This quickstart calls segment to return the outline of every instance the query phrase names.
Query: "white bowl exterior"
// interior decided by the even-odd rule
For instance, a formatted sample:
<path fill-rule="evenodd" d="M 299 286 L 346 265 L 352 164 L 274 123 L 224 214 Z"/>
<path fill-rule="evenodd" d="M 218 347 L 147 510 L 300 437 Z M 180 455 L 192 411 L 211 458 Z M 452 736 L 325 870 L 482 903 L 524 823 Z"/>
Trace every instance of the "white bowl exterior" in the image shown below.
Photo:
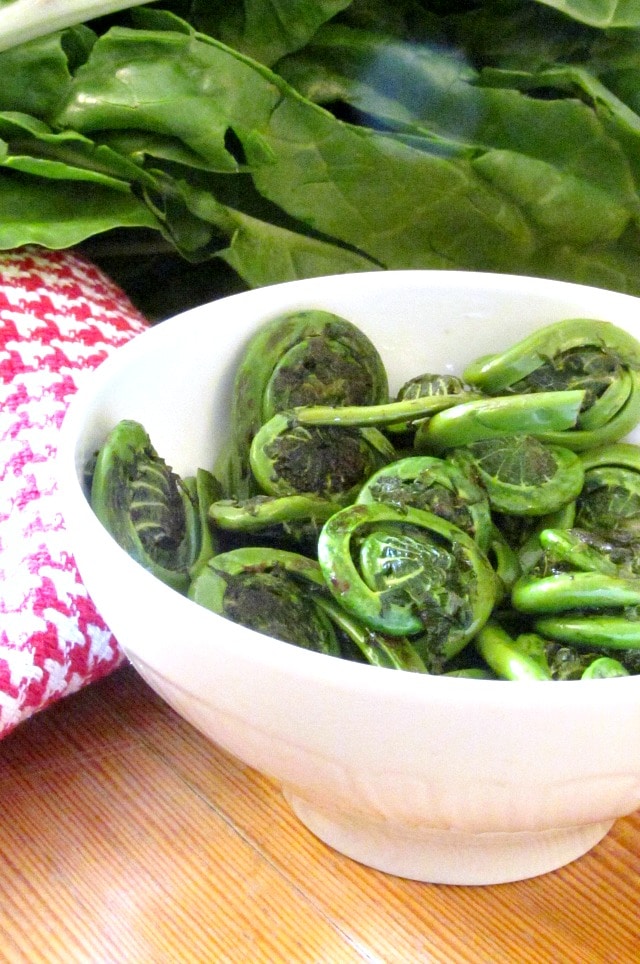
<path fill-rule="evenodd" d="M 232 375 L 246 339 L 264 321 L 284 311 L 321 307 L 349 318 L 370 335 L 385 360 L 393 388 L 422 371 L 459 372 L 470 360 L 509 345 L 536 327 L 564 318 L 581 316 L 610 320 L 640 336 L 640 301 L 632 297 L 560 282 L 473 273 L 415 271 L 377 273 L 308 280 L 249 292 L 186 312 L 132 341 L 101 366 L 74 399 L 63 427 L 60 449 L 60 482 L 74 555 L 91 595 L 132 662 L 170 704 L 223 748 L 282 783 L 289 794 L 330 812 L 358 815 L 377 824 L 476 834 L 554 830 L 609 821 L 640 806 L 640 677 L 579 683 L 506 683 L 419 676 L 350 663 L 271 640 L 218 617 L 166 588 L 131 560 L 103 530 L 84 499 L 79 479 L 85 461 L 119 419 L 132 418 L 144 423 L 158 451 L 182 474 L 210 465 L 227 431 Z"/>

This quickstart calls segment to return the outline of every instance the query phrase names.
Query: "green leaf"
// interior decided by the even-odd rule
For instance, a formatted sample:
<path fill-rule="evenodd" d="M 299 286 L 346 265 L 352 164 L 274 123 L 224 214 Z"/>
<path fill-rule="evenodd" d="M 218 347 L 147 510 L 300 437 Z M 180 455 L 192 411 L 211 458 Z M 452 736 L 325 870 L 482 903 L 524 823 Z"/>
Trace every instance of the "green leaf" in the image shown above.
<path fill-rule="evenodd" d="M 571 18 L 598 28 L 631 27 L 640 27 L 640 0 L 536 0 L 538 2 L 555 9 Z"/>
<path fill-rule="evenodd" d="M 0 251 L 32 243 L 55 249 L 70 247 L 91 236 L 120 226 L 158 228 L 158 222 L 148 208 L 132 194 L 110 189 L 99 184 L 74 180 L 59 182 L 53 191 L 50 181 L 11 171 L 0 170 Z"/>
<path fill-rule="evenodd" d="M 81 27 L 69 31 L 64 35 L 55 33 L 0 53 L 0 68 L 3 80 L 0 90 L 0 111 L 17 111 L 45 119 L 55 110 L 56 105 L 65 94 L 71 82 L 69 55 L 75 60 L 85 59 L 96 36 L 87 28 Z"/>
<path fill-rule="evenodd" d="M 470 267 L 501 270 L 525 261 L 533 248 L 529 225 L 516 206 L 477 175 L 467 161 L 450 161 L 369 130 L 344 124 L 298 95 L 276 75 L 220 45 L 177 33 L 154 34 L 117 28 L 98 40 L 87 63 L 77 71 L 67 102 L 54 119 L 56 124 L 91 134 L 133 127 L 179 140 L 211 166 L 228 173 L 238 172 L 245 160 L 258 192 L 305 228 L 350 248 L 385 267 Z M 233 154 L 228 142 L 231 130 L 240 146 Z M 127 85 L 119 82 L 125 71 Z"/>
<path fill-rule="evenodd" d="M 362 113 L 364 120 L 400 131 L 410 130 L 426 139 L 425 150 L 436 137 L 452 156 L 482 156 L 482 151 L 511 151 L 515 163 L 530 158 L 554 166 L 556 179 L 565 177 L 613 196 L 616 203 L 637 207 L 636 189 L 625 153 L 610 132 L 611 115 L 636 133 L 638 118 L 585 71 L 556 67 L 553 72 L 474 70 L 460 52 L 443 46 L 398 44 L 370 33 L 328 27 L 322 30 L 301 56 L 286 59 L 279 70 L 303 93 L 316 101 L 341 100 Z M 529 97 L 520 89 L 552 87 L 560 83 L 571 99 Z M 594 102 L 606 108 L 606 126 L 589 105 Z M 590 104 L 582 103 L 573 96 L 580 83 Z"/>
<path fill-rule="evenodd" d="M 245 0 L 241 3 L 230 4 L 224 0 L 205 0 L 194 5 L 194 20 L 198 29 L 267 65 L 272 65 L 283 56 L 304 46 L 322 24 L 350 5 L 353 0 L 317 0 L 311 4 L 308 0 Z"/>
<path fill-rule="evenodd" d="M 54 132 L 44 123 L 28 115 L 6 112 L 0 114 L 0 137 L 5 141 L 5 149 L 0 164 L 5 167 L 56 180 L 82 180 L 111 187 L 117 190 L 128 191 L 132 182 L 139 182 L 150 188 L 156 184 L 152 176 L 126 157 L 104 145 L 97 145 L 92 141 L 72 131 Z"/>
<path fill-rule="evenodd" d="M 329 0 L 319 3 L 248 0 L 242 5 L 173 0 L 93 24 L 101 36 L 82 26 L 11 49 L 0 57 L 3 80 L 0 175 L 12 195 L 24 184 L 26 206 L 18 234 L 24 242 L 41 237 L 31 202 L 36 181 L 48 184 L 46 209 L 59 212 L 60 236 L 47 228 L 56 247 L 69 238 L 140 223 L 159 232 L 183 258 L 195 263 L 218 256 L 251 285 L 338 271 L 378 268 L 458 268 L 553 276 L 639 293 L 640 221 L 640 118 L 637 113 L 638 32 L 598 30 L 547 4 L 503 0 L 482 4 L 404 1 L 390 8 L 379 0 Z M 70 188 L 72 182 L 102 188 L 95 201 L 96 218 L 69 230 L 78 209 Z M 99 214 L 102 196 L 127 198 L 122 224 Z M 11 219 L 14 237 L 19 219 L 17 200 Z M 50 126 L 28 124 L 27 115 Z M 278 74 L 264 63 L 277 62 Z"/>
<path fill-rule="evenodd" d="M 248 131 L 260 125 L 279 100 L 280 91 L 243 58 L 234 55 L 215 44 L 200 41 L 196 37 L 176 32 L 114 28 L 98 40 L 87 63 L 77 71 L 65 101 L 51 120 L 56 126 L 88 133 L 116 130 L 134 130 L 176 138 L 215 169 L 231 173 L 239 170 L 239 162 L 225 144 L 225 136 L 232 125 Z"/>
<path fill-rule="evenodd" d="M 357 253 L 320 239 L 310 237 L 259 219 L 221 204 L 207 192 L 196 190 L 183 183 L 181 188 L 189 208 L 197 217 L 214 225 L 230 242 L 216 254 L 236 271 L 250 287 L 339 273 L 376 270 L 379 266 Z"/>
<path fill-rule="evenodd" d="M 496 150 L 486 152 L 474 162 L 475 169 L 514 200 L 527 214 L 550 242 L 562 243 L 583 246 L 616 240 L 621 236 L 631 219 L 631 211 L 602 190 L 561 171 L 557 166 L 513 152 Z"/>

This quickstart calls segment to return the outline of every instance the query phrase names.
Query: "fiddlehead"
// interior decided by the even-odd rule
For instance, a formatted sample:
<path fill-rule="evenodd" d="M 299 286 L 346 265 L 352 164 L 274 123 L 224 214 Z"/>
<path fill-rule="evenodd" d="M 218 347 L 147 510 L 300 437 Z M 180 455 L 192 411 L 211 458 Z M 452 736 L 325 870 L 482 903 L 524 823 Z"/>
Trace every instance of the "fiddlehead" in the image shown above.
<path fill-rule="evenodd" d="M 133 558 L 167 584 L 182 592 L 187 592 L 192 567 L 202 565 L 214 548 L 204 522 L 208 508 L 207 501 L 220 495 L 216 480 L 202 469 L 192 482 L 180 479 L 156 452 L 143 426 L 132 420 L 122 420 L 111 432 L 99 451 L 93 468 L 90 500 L 94 512 L 113 537 Z"/>
<path fill-rule="evenodd" d="M 376 428 L 348 428 L 329 426 L 308 426 L 300 424 L 295 413 L 282 413 L 274 416 L 257 433 L 251 445 L 250 463 L 254 478 L 264 493 L 276 496 L 312 493 L 323 498 L 346 504 L 354 498 L 364 481 L 380 467 L 396 458 L 395 448 Z"/>
<path fill-rule="evenodd" d="M 449 407 L 437 413 L 417 426 L 414 442 L 416 451 L 440 454 L 454 447 L 520 435 L 533 435 L 548 439 L 558 437 L 575 426 L 584 397 L 583 390 L 560 391 L 476 399 Z"/>
<path fill-rule="evenodd" d="M 551 429 L 543 436 L 549 440 L 579 450 L 615 441 L 627 434 L 640 418 L 640 343 L 626 331 L 608 322 L 579 318 L 569 319 L 541 328 L 504 352 L 479 359 L 465 370 L 464 378 L 472 386 L 491 395 L 542 393 L 581 390 L 584 396 L 575 428 L 566 430 Z"/>
<path fill-rule="evenodd" d="M 474 641 L 475 647 L 486 663 L 499 679 L 520 681 L 525 680 L 543 681 L 552 679 L 551 671 L 548 664 L 544 640 L 535 634 L 521 634 L 514 638 L 494 619 L 490 619 L 480 630 Z"/>
<path fill-rule="evenodd" d="M 430 657 L 450 658 L 462 649 L 489 616 L 499 591 L 498 580 L 486 558 L 471 538 L 455 526 L 425 510 L 378 504 L 349 506 L 330 518 L 321 531 L 318 547 L 318 558 L 327 584 L 339 603 L 373 629 L 394 636 L 419 637 Z"/>
<path fill-rule="evenodd" d="M 640 450 L 637 446 L 625 443 L 617 443 L 582 453 L 582 461 L 585 474 L 584 484 L 576 503 L 576 526 L 599 534 L 605 538 L 617 542 L 628 544 L 640 544 Z"/>
<path fill-rule="evenodd" d="M 466 472 L 474 477 L 486 492 L 492 508 L 495 512 L 527 517 L 543 516 L 556 511 L 576 499 L 581 490 L 584 479 L 584 470 L 581 460 L 574 452 L 561 446 L 546 444 L 536 437 L 529 435 L 518 435 L 510 437 L 480 441 L 452 451 L 448 457 Z"/>
<path fill-rule="evenodd" d="M 619 659 L 598 652 L 580 651 L 574 647 L 562 646 L 535 632 L 521 632 L 512 636 L 496 620 L 490 619 L 474 639 L 475 648 L 498 679 L 517 681 L 571 680 L 604 678 L 629 675 L 629 671 Z"/>
<path fill-rule="evenodd" d="M 232 550 L 213 557 L 190 584 L 189 596 L 193 601 L 230 620 L 269 636 L 308 649 L 336 656 L 340 655 L 340 646 L 333 624 L 324 611 L 316 605 L 315 596 L 325 591 L 322 575 L 316 562 L 304 556 L 284 550 L 262 547 L 249 547 Z"/>
<path fill-rule="evenodd" d="M 266 323 L 255 333 L 246 346 L 236 372 L 232 393 L 231 438 L 219 468 L 226 481 L 226 494 L 243 498 L 250 494 L 249 449 L 253 439 L 260 427 L 279 412 L 303 405 L 370 405 L 388 401 L 388 381 L 382 359 L 370 340 L 352 323 L 327 311 L 304 310 L 277 317 Z"/>
<path fill-rule="evenodd" d="M 516 582 L 512 592 L 512 604 L 517 611 L 537 614 L 575 610 L 599 610 L 640 605 L 640 561 L 634 552 L 607 542 L 590 533 L 578 529 L 564 530 L 546 529 L 539 534 L 542 554 L 536 565 Z"/>
<path fill-rule="evenodd" d="M 413 456 L 396 461 L 380 469 L 370 477 L 360 490 L 356 502 L 364 504 L 377 502 L 389 504 L 399 507 L 412 507 L 430 511 L 462 529 L 475 540 L 483 552 L 487 552 L 491 544 L 494 530 L 486 492 L 455 464 L 436 457 L 426 456 Z"/>

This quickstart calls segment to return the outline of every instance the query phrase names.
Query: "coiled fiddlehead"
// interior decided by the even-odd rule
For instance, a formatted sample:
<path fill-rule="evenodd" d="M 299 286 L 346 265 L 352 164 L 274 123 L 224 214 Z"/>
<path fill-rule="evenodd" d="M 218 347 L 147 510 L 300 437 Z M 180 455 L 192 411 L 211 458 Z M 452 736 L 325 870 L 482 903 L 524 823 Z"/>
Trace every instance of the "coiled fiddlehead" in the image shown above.
<path fill-rule="evenodd" d="M 478 393 L 470 392 L 468 388 L 458 376 L 446 374 L 430 373 L 425 373 L 410 379 L 403 384 L 396 395 L 396 403 L 426 399 L 441 400 L 442 410 L 451 405 L 478 398 Z M 411 447 L 416 427 L 416 423 L 409 421 L 403 423 L 394 423 L 387 428 L 394 437 L 399 436 L 405 437 L 407 447 Z M 428 415 L 434 414 L 441 409 L 434 407 Z"/>
<path fill-rule="evenodd" d="M 499 591 L 498 580 L 486 558 L 469 536 L 443 519 L 423 510 L 382 504 L 348 506 L 329 519 L 321 531 L 318 547 L 318 559 L 328 586 L 339 603 L 371 628 L 392 636 L 419 637 L 428 657 L 449 658 L 461 650 L 490 615 Z"/>
<path fill-rule="evenodd" d="M 224 483 L 227 495 L 243 498 L 251 494 L 249 452 L 252 441 L 259 428 L 279 412 L 306 405 L 369 405 L 388 401 L 388 383 L 385 367 L 375 346 L 354 324 L 332 313 L 320 310 L 304 310 L 276 317 L 262 326 L 247 343 L 236 372 L 232 396 L 231 439 L 216 472 Z"/>
<path fill-rule="evenodd" d="M 335 656 L 343 656 L 345 643 L 356 649 L 360 659 L 377 666 L 426 673 L 426 668 L 418 653 L 407 639 L 391 639 L 372 631 L 359 620 L 336 605 L 328 590 L 317 561 L 297 553 L 270 547 L 245 547 L 219 554 L 201 569 L 191 584 L 189 598 L 216 613 L 259 632 L 306 649 Z"/>
<path fill-rule="evenodd" d="M 374 473 L 361 488 L 356 501 L 363 504 L 378 502 L 393 505 L 399 508 L 412 507 L 429 511 L 457 526 L 473 538 L 483 552 L 489 551 L 494 532 L 489 503 L 486 492 L 471 480 L 468 475 L 453 463 L 432 456 L 412 456 L 393 462 Z"/>
<path fill-rule="evenodd" d="M 575 428 L 566 430 L 551 429 L 543 435 L 547 440 L 579 450 L 615 441 L 627 434 L 640 419 L 640 343 L 624 330 L 608 322 L 579 318 L 563 321 L 541 328 L 504 352 L 479 359 L 465 369 L 464 378 L 472 386 L 491 395 L 542 393 L 581 390 L 584 396 Z"/>
<path fill-rule="evenodd" d="M 605 539 L 626 544 L 640 544 L 640 450 L 637 446 L 620 442 L 582 453 L 581 458 L 585 474 L 584 484 L 576 502 L 575 526 L 600 534 Z"/>
<path fill-rule="evenodd" d="M 258 431 L 251 445 L 250 464 L 254 478 L 264 493 L 276 496 L 312 493 L 317 496 L 344 504 L 352 500 L 365 480 L 380 467 L 396 458 L 395 448 L 376 428 L 346 428 L 329 425 L 309 426 L 300 424 L 296 413 L 282 413 L 274 416 Z"/>
<path fill-rule="evenodd" d="M 308 649 L 333 655 L 340 656 L 340 647 L 333 624 L 325 612 L 316 605 L 315 595 L 325 590 L 321 573 L 315 561 L 293 552 L 270 548 L 248 547 L 232 550 L 213 557 L 192 582 L 189 591 L 189 598 L 208 609 L 242 625 L 277 639 Z"/>
<path fill-rule="evenodd" d="M 640 605 L 640 561 L 633 552 L 625 551 L 578 529 L 564 530 L 542 530 L 539 536 L 543 554 L 536 566 L 517 581 L 512 592 L 512 603 L 517 611 L 539 614 L 583 610 L 599 610 L 621 608 Z"/>
<path fill-rule="evenodd" d="M 219 488 L 213 476 L 201 469 L 193 480 L 181 480 L 158 454 L 153 447 L 146 431 L 140 423 L 132 420 L 121 420 L 111 432 L 99 451 L 92 472 L 90 501 L 94 512 L 119 545 L 138 562 L 168 585 L 186 593 L 193 570 L 198 568 L 214 550 L 206 522 L 208 503 L 220 495 Z"/>
<path fill-rule="evenodd" d="M 547 444 L 533 435 L 516 435 L 503 438 L 478 441 L 449 453 L 449 458 L 466 472 L 474 477 L 486 492 L 492 509 L 496 512 L 527 517 L 541 516 L 554 512 L 576 499 L 582 488 L 584 477 L 583 465 L 578 455 L 565 447 Z"/>

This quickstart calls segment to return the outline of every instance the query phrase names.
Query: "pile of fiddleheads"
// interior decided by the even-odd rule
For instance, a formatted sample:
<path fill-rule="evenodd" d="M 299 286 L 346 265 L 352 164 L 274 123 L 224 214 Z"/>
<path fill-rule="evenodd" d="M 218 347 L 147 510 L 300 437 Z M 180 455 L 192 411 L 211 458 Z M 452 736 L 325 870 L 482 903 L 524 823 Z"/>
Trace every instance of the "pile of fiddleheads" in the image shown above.
<path fill-rule="evenodd" d="M 416 374 L 391 398 L 383 361 L 371 341 L 348 321 L 318 309 L 272 319 L 251 338 L 236 372 L 229 439 L 213 471 L 199 469 L 194 478 L 180 479 L 154 450 L 143 426 L 128 420 L 116 426 L 87 470 L 92 507 L 112 536 L 143 566 L 199 604 L 262 633 L 325 654 L 409 671 L 493 679 L 564 680 L 640 674 L 640 448 L 622 440 L 640 420 L 640 343 L 612 323 L 576 318 L 549 325 L 499 354 L 478 359 L 459 376 Z"/>

